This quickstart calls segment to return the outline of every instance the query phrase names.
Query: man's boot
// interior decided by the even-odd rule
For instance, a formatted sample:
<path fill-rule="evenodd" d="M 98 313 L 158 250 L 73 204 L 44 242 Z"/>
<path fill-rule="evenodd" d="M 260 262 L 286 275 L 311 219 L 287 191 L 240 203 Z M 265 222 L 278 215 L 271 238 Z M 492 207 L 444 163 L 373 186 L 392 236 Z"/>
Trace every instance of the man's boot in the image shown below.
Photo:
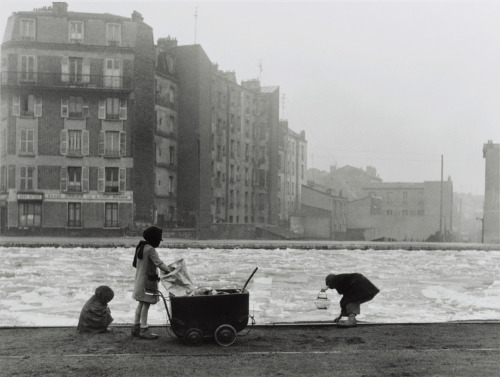
<path fill-rule="evenodd" d="M 346 321 L 342 321 L 338 323 L 338 326 L 347 327 L 355 327 L 357 324 L 356 318 L 356 314 L 349 314 L 348 318 Z"/>
<path fill-rule="evenodd" d="M 131 335 L 135 337 L 139 337 L 140 333 L 140 324 L 134 324 L 132 329 L 131 331 Z"/>
<path fill-rule="evenodd" d="M 153 340 L 158 338 L 158 335 L 150 332 L 149 329 L 150 328 L 140 328 L 140 332 L 139 337 L 140 339 L 144 339 Z"/>

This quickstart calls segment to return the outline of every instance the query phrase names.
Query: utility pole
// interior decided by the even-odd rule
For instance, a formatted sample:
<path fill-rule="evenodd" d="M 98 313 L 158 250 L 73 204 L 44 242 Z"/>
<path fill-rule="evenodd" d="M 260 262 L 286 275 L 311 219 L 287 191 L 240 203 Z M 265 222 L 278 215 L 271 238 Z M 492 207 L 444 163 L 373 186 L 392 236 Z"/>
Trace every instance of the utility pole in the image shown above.
<path fill-rule="evenodd" d="M 263 69 L 262 60 L 259 60 L 259 65 L 258 63 L 259 71 L 259 82 L 262 86 L 262 75 Z"/>
<path fill-rule="evenodd" d="M 484 243 L 484 217 L 482 218 L 477 218 L 475 219 L 481 221 L 481 243 Z"/>
<path fill-rule="evenodd" d="M 442 222 L 443 202 L 443 155 L 441 155 L 441 173 L 440 192 L 440 205 L 439 224 L 439 230 L 440 240 L 442 243 L 443 239 Z"/>

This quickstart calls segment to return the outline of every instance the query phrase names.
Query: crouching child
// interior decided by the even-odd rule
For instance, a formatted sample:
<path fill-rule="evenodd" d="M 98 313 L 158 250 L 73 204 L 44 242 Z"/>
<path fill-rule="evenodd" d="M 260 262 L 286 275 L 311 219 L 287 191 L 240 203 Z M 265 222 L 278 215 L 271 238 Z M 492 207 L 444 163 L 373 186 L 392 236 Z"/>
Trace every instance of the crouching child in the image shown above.
<path fill-rule="evenodd" d="M 360 305 L 371 300 L 379 293 L 379 289 L 364 276 L 359 273 L 349 273 L 347 274 L 329 274 L 326 278 L 326 287 L 320 290 L 324 292 L 328 289 L 335 289 L 343 297 L 340 301 L 341 311 L 340 315 L 333 321 L 339 325 L 339 326 L 352 327 L 357 325 L 356 315 L 360 314 Z M 347 321 L 338 322 L 343 316 L 348 317 Z"/>
<path fill-rule="evenodd" d="M 99 286 L 95 291 L 95 293 L 86 303 L 83 307 L 80 315 L 77 330 L 83 333 L 103 333 L 109 331 L 108 327 L 113 320 L 108 304 L 114 298 L 114 292 L 109 286 Z"/>

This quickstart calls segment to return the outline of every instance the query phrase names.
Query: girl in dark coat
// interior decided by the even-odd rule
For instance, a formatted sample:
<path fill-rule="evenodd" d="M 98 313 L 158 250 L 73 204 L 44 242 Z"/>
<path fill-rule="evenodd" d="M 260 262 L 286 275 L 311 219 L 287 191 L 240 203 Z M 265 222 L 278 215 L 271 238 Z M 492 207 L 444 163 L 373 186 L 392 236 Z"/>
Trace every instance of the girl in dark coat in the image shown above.
<path fill-rule="evenodd" d="M 114 292 L 109 286 L 99 286 L 95 291 L 95 293 L 86 303 L 82 309 L 77 329 L 79 332 L 90 333 L 103 333 L 109 331 L 107 328 L 113 320 L 110 310 L 107 304 L 114 298 Z"/>
<path fill-rule="evenodd" d="M 370 301 L 379 293 L 379 289 L 374 285 L 364 276 L 358 273 L 350 273 L 346 274 L 329 274 L 326 278 L 326 287 L 320 290 L 324 292 L 327 289 L 336 289 L 339 294 L 343 296 L 340 302 L 341 312 L 339 316 L 333 321 L 341 326 L 349 327 L 356 326 L 356 315 L 360 313 L 360 304 Z M 342 316 L 348 316 L 348 320 L 343 322 L 339 322 Z"/>
<path fill-rule="evenodd" d="M 143 232 L 144 240 L 140 241 L 136 248 L 133 264 L 136 270 L 133 298 L 138 301 L 138 305 L 136 309 L 133 329 L 131 334 L 142 339 L 156 339 L 159 335 L 149 332 L 147 323 L 148 313 L 150 305 L 158 303 L 158 296 L 154 295 L 147 295 L 146 291 L 154 292 L 158 291 L 158 268 L 167 273 L 173 269 L 169 267 L 160 259 L 156 250 L 162 240 L 162 229 L 152 225 Z"/>

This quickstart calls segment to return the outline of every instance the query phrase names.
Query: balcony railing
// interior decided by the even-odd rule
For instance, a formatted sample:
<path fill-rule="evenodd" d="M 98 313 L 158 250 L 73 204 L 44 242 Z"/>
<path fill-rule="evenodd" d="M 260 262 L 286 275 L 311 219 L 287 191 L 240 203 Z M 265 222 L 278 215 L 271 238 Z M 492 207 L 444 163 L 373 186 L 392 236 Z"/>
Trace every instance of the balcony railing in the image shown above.
<path fill-rule="evenodd" d="M 32 72 L 6 71 L 1 72 L 1 85 L 27 86 L 65 88 L 80 88 L 99 89 L 122 90 L 129 90 L 133 87 L 131 77 L 127 76 L 88 75 L 82 74 L 70 74 L 54 73 Z"/>

